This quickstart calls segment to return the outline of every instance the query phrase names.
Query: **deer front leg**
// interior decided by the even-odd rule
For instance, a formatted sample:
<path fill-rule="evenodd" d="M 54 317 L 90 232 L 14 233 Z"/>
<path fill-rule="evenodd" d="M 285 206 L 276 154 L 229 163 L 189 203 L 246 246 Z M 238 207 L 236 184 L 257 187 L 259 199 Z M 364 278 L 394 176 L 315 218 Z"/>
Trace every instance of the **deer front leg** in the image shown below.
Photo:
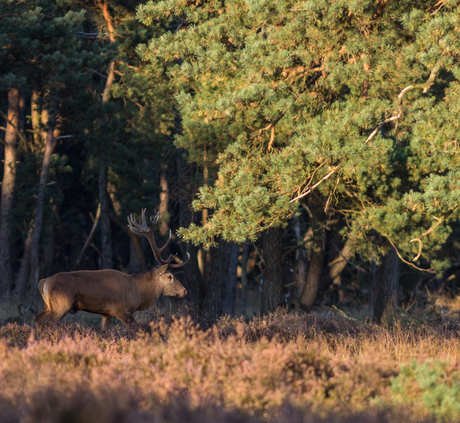
<path fill-rule="evenodd" d="M 130 327 L 135 329 L 139 328 L 139 324 L 136 321 L 132 313 L 127 312 L 123 312 L 125 313 L 116 314 L 116 317 Z"/>
<path fill-rule="evenodd" d="M 111 322 L 111 316 L 107 315 L 102 315 L 102 328 L 103 330 L 107 330 Z"/>

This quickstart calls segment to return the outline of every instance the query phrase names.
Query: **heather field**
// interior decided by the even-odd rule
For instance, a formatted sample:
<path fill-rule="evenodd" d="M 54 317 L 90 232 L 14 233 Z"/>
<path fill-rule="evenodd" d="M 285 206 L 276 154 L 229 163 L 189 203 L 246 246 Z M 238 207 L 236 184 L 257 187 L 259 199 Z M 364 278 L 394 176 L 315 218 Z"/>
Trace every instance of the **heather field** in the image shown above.
<path fill-rule="evenodd" d="M 237 319 L 224 318 L 211 325 L 201 321 L 201 326 L 191 318 L 152 315 L 152 322 L 136 333 L 116 324 L 105 333 L 96 326 L 85 326 L 75 323 L 64 323 L 39 333 L 28 324 L 10 323 L 0 326 L 0 413 L 2 422 L 73 422 L 78 423 L 193 422 L 274 422 L 423 422 L 460 420 L 460 334 L 455 320 L 443 321 L 439 318 L 421 324 L 397 321 L 383 326 L 336 317 L 291 314 L 280 312 L 248 323 Z"/>

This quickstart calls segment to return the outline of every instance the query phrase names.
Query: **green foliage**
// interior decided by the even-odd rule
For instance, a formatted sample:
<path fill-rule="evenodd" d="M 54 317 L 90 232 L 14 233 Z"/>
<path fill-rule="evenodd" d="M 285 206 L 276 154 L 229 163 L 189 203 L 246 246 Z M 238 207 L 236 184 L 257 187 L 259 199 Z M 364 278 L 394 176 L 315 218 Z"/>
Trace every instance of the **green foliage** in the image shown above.
<path fill-rule="evenodd" d="M 429 360 L 419 365 L 415 359 L 408 365 L 403 365 L 398 376 L 392 379 L 391 384 L 395 402 L 406 404 L 421 404 L 431 414 L 438 417 L 443 421 L 457 421 L 460 417 L 460 372 L 456 371 L 452 373 L 450 368 L 449 363 L 437 360 Z"/>
<path fill-rule="evenodd" d="M 254 240 L 261 230 L 285 224 L 297 209 L 299 201 L 309 205 L 308 193 L 333 216 L 343 216 L 348 224 L 348 235 L 360 240 L 360 253 L 376 257 L 380 243 L 375 243 L 374 231 L 393 241 L 404 254 L 414 257 L 420 244 L 409 241 L 419 237 L 439 219 L 456 219 L 459 193 L 457 169 L 458 95 L 458 2 L 389 2 L 376 7 L 374 1 L 303 2 L 266 0 L 190 3 L 178 0 L 148 2 L 138 7 L 138 18 L 148 26 L 167 20 L 170 30 L 139 46 L 138 51 L 143 59 L 157 64 L 160 59 L 168 66 L 171 80 L 178 91 L 176 98 L 182 114 L 183 135 L 176 137 L 176 145 L 186 149 L 191 160 L 215 173 L 215 185 L 202 188 L 194 205 L 197 210 L 209 208 L 215 211 L 204 227 L 194 225 L 180 231 L 184 240 L 211 245 L 215 235 L 231 241 Z M 433 259 L 449 235 L 450 227 L 443 225 L 422 239 L 424 258 Z M 440 69 L 427 93 L 420 86 L 402 93 L 406 87 L 426 82 L 436 64 Z"/>

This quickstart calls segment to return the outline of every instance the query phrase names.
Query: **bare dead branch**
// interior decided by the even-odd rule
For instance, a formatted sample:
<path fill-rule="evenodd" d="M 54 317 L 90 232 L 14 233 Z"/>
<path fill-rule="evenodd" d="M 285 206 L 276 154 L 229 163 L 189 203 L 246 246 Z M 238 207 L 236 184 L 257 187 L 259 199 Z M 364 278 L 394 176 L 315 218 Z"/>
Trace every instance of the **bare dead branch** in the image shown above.
<path fill-rule="evenodd" d="M 73 137 L 73 135 L 61 135 L 63 136 L 59 136 L 53 139 L 53 151 L 56 146 L 58 140 L 60 139 L 64 139 Z"/>
<path fill-rule="evenodd" d="M 81 262 L 83 258 L 87 248 L 90 244 L 94 235 L 96 229 L 101 215 L 101 207 L 99 202 L 95 218 L 93 222 L 93 225 L 89 235 L 85 242 L 84 246 L 82 248 L 76 261 L 74 266 L 73 266 L 72 270 L 77 270 L 80 266 Z"/>
<path fill-rule="evenodd" d="M 334 244 L 334 246 L 341 257 L 349 264 L 354 267 L 358 270 L 366 274 L 369 274 L 369 272 L 363 268 L 358 265 L 357 265 L 345 257 L 341 250 Z M 326 265 L 329 267 L 336 263 L 337 261 L 337 259 Z"/>
<path fill-rule="evenodd" d="M 339 166 L 335 166 L 331 171 L 318 182 L 310 188 L 305 192 L 298 196 L 290 200 L 290 203 L 292 203 L 308 195 L 309 194 L 317 187 L 323 182 L 331 177 L 339 168 Z"/>

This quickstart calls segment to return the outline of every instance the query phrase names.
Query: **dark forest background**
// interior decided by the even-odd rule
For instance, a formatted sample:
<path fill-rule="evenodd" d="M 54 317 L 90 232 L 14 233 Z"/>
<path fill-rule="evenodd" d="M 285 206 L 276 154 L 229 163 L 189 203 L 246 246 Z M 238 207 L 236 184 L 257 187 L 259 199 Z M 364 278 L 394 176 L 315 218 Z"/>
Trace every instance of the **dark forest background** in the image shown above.
<path fill-rule="evenodd" d="M 178 262 L 190 253 L 190 262 L 176 274 L 189 292 L 187 301 L 200 313 L 254 316 L 283 306 L 295 310 L 360 308 L 362 314 L 376 319 L 423 306 L 438 293 L 457 296 L 460 252 L 458 214 L 460 199 L 459 149 L 460 101 L 460 39 L 458 1 L 253 1 L 179 0 L 142 2 L 125 0 L 4 0 L 0 2 L 0 127 L 2 179 L 0 212 L 0 295 L 4 318 L 39 306 L 38 280 L 61 271 L 112 268 L 135 274 L 156 265 L 148 244 L 127 230 L 126 217 L 145 208 L 149 214 L 161 213 L 156 235 L 160 243 L 166 241 L 171 228 L 173 235 L 168 254 L 177 254 Z"/>

